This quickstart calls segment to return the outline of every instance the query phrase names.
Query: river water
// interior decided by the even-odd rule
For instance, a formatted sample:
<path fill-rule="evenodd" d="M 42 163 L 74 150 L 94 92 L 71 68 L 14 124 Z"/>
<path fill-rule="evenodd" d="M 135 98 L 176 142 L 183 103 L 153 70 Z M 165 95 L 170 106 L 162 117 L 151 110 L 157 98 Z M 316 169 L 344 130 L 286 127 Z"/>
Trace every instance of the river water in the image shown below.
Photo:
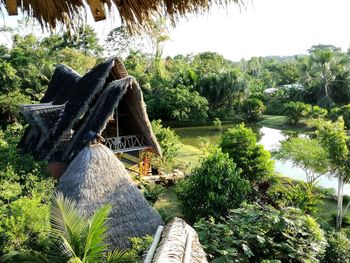
<path fill-rule="evenodd" d="M 179 136 L 182 143 L 200 148 L 201 142 L 208 142 L 213 145 L 219 142 L 221 134 L 229 128 L 234 126 L 236 124 L 225 124 L 220 131 L 213 126 L 201 126 L 197 127 L 175 128 L 174 129 Z M 270 151 L 278 149 L 281 141 L 285 140 L 290 136 L 304 136 L 293 133 L 288 133 L 281 130 L 258 126 L 252 126 L 251 128 L 255 131 L 258 136 L 259 141 L 266 149 Z M 305 181 L 306 177 L 305 173 L 302 169 L 293 166 L 291 162 L 283 162 L 275 159 L 275 170 L 279 173 L 291 178 Z M 337 189 L 337 180 L 333 177 L 322 176 L 318 181 L 318 185 L 327 188 Z M 350 184 L 344 186 L 344 194 L 350 195 Z"/>

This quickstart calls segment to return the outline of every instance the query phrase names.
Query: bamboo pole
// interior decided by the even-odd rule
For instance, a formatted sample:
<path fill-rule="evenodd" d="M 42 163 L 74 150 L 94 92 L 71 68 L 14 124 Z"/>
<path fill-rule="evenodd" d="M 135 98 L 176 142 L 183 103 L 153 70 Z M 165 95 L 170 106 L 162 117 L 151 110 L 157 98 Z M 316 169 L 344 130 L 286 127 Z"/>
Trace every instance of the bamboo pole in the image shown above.
<path fill-rule="evenodd" d="M 156 250 L 161 237 L 162 232 L 164 228 L 163 226 L 159 226 L 157 230 L 152 243 L 148 251 L 146 258 L 145 257 L 144 263 L 151 263 L 154 256 Z"/>

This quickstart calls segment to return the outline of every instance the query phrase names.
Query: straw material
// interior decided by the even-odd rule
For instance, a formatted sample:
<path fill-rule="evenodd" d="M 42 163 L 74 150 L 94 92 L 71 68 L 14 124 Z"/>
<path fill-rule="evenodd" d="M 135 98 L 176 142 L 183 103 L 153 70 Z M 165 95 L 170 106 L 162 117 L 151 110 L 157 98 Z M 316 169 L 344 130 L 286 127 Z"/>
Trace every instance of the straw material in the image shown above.
<path fill-rule="evenodd" d="M 200 14 L 209 11 L 212 6 L 216 4 L 221 7 L 225 7 L 232 3 L 240 5 L 244 5 L 244 0 L 190 0 L 186 1 L 182 0 L 99 0 L 103 3 L 107 3 L 107 13 L 111 14 L 115 9 L 110 8 L 113 2 L 123 23 L 128 26 L 131 32 L 140 32 L 153 27 L 155 17 L 161 17 L 168 16 L 174 24 L 181 17 L 186 17 L 189 13 Z M 42 26 L 49 28 L 55 28 L 59 22 L 72 27 L 73 23 L 75 17 L 84 17 L 85 1 L 81 0 L 17 0 L 17 4 L 20 10 L 24 11 L 30 16 L 36 18 Z M 0 8 L 5 7 L 5 0 L 0 0 Z"/>
<path fill-rule="evenodd" d="M 121 60 L 113 58 L 97 66 L 82 77 L 73 70 L 66 66 L 60 64 L 56 69 L 41 104 L 29 105 L 22 105 L 21 111 L 30 124 L 19 144 L 21 150 L 32 155 L 37 159 L 54 159 L 59 161 L 70 162 L 85 146 L 88 141 L 81 139 L 91 131 L 100 135 L 106 127 L 108 121 L 119 106 L 123 98 L 122 107 L 127 108 L 131 122 L 124 124 L 130 128 L 131 135 L 139 135 L 144 137 L 151 150 L 157 154 L 161 155 L 161 150 L 153 131 L 147 113 L 141 89 L 134 78 L 129 76 Z M 65 136 L 73 131 L 72 138 Z"/>
<path fill-rule="evenodd" d="M 112 208 L 109 217 L 109 242 L 112 248 L 120 248 L 124 249 L 130 247 L 129 237 L 139 236 L 152 235 L 156 233 L 158 226 L 163 224 L 162 220 L 154 208 L 150 206 L 140 191 L 133 182 L 121 162 L 114 156 L 113 152 L 103 145 L 99 144 L 85 147 L 70 164 L 58 183 L 57 190 L 63 193 L 65 197 L 68 197 L 75 201 L 80 211 L 86 215 L 91 216 L 97 209 L 106 204 L 111 204 Z"/>
<path fill-rule="evenodd" d="M 153 259 L 152 263 L 183 263 L 187 262 L 196 263 L 207 263 L 206 255 L 198 239 L 198 236 L 194 229 L 188 225 L 185 221 L 179 218 L 175 218 L 172 222 L 165 227 L 163 231 L 162 238 L 159 244 Z"/>

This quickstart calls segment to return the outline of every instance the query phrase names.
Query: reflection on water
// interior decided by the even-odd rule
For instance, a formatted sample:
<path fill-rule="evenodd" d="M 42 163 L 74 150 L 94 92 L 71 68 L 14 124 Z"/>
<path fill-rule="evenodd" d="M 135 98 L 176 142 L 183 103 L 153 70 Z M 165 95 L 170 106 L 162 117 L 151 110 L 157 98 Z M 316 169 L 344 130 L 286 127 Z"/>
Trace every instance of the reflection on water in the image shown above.
<path fill-rule="evenodd" d="M 219 142 L 222 132 L 226 131 L 229 128 L 231 128 L 236 124 L 233 123 L 229 124 L 222 125 L 222 130 L 218 130 L 213 126 L 189 127 L 183 128 L 173 128 L 179 136 L 182 143 L 200 148 L 203 141 L 208 142 L 213 145 Z M 300 135 L 266 127 L 254 126 L 249 126 L 257 133 L 259 141 L 267 150 L 272 151 L 278 149 L 280 142 L 292 136 L 303 136 L 305 135 Z M 303 170 L 293 166 L 291 162 L 283 162 L 275 159 L 275 169 L 277 172 L 294 179 L 305 180 L 306 176 Z M 337 181 L 335 178 L 323 176 L 319 180 L 319 185 L 323 187 L 337 189 Z M 344 194 L 350 195 L 350 185 L 346 185 L 344 188 Z"/>

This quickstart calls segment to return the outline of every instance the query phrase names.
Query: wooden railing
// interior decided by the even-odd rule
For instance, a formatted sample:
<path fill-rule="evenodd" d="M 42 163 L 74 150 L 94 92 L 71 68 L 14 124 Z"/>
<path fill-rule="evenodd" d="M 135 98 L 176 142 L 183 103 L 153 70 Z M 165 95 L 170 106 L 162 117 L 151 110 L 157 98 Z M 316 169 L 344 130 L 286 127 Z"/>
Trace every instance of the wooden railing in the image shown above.
<path fill-rule="evenodd" d="M 105 145 L 112 150 L 112 151 L 116 153 L 125 152 L 144 149 L 149 148 L 144 137 L 143 136 L 135 135 L 127 135 L 129 136 L 125 136 L 115 137 L 105 138 Z"/>

